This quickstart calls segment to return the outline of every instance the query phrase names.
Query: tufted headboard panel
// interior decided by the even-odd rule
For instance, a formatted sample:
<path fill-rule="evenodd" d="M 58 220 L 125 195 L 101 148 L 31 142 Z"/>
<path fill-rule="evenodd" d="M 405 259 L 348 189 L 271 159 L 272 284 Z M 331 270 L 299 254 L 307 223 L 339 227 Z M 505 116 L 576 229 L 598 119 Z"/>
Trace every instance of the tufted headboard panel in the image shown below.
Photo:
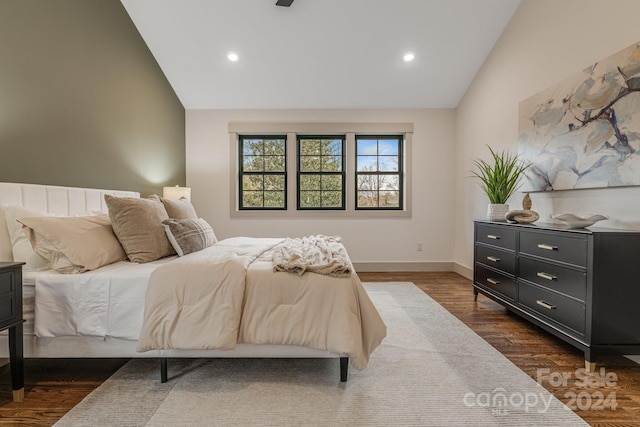
<path fill-rule="evenodd" d="M 61 215 L 75 215 L 95 211 L 108 212 L 103 195 L 108 194 L 119 197 L 140 197 L 138 192 L 55 186 L 33 184 L 7 183 L 0 182 L 0 206 L 17 205 L 43 212 Z M 9 261 L 13 260 L 10 241 L 3 210 L 0 208 L 0 261 Z"/>

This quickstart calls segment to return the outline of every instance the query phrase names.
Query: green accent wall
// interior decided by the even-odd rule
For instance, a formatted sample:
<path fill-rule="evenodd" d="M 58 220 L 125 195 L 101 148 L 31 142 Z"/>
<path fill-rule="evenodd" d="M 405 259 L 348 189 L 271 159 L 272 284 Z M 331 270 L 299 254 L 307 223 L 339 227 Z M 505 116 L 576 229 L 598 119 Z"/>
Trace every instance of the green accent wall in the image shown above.
<path fill-rule="evenodd" d="M 164 185 L 185 185 L 185 110 L 121 3 L 117 0 L 0 0 L 0 181 L 140 191 L 143 196 L 161 192 Z"/>

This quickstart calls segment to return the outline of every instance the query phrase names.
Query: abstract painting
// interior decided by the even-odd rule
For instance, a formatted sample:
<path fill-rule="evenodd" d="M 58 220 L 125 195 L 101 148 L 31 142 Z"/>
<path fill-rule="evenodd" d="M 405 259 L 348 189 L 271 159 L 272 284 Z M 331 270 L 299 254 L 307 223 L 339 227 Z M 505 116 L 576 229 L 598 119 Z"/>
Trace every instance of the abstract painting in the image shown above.
<path fill-rule="evenodd" d="M 527 171 L 522 190 L 535 191 L 629 186 L 640 185 L 640 41 L 548 89 L 521 102 L 519 108 L 519 135 L 518 152 L 522 159 L 533 164 Z"/>

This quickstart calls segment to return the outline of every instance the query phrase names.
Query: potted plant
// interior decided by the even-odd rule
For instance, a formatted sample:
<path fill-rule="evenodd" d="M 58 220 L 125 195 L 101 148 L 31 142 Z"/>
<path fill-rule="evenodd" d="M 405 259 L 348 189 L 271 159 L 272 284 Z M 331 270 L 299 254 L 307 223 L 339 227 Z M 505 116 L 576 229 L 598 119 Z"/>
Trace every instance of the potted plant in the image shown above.
<path fill-rule="evenodd" d="M 472 171 L 473 177 L 479 179 L 479 185 L 488 197 L 490 202 L 487 212 L 487 219 L 494 221 L 506 221 L 505 216 L 509 209 L 507 202 L 509 198 L 519 187 L 519 183 L 522 173 L 531 165 L 519 159 L 518 155 L 514 155 L 505 150 L 498 152 L 487 146 L 492 156 L 492 164 L 480 159 L 474 159 L 473 162 L 476 167 L 476 171 Z"/>

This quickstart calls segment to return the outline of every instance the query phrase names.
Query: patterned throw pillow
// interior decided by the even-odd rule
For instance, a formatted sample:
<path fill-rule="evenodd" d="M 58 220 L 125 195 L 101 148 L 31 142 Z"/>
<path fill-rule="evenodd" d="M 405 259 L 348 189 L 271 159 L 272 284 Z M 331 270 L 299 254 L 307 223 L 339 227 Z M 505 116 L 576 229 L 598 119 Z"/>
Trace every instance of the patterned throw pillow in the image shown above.
<path fill-rule="evenodd" d="M 179 256 L 183 256 L 193 252 L 199 251 L 216 243 L 217 239 L 211 226 L 202 218 L 196 219 L 168 219 L 163 221 L 165 228 L 166 234 L 174 249 Z"/>

